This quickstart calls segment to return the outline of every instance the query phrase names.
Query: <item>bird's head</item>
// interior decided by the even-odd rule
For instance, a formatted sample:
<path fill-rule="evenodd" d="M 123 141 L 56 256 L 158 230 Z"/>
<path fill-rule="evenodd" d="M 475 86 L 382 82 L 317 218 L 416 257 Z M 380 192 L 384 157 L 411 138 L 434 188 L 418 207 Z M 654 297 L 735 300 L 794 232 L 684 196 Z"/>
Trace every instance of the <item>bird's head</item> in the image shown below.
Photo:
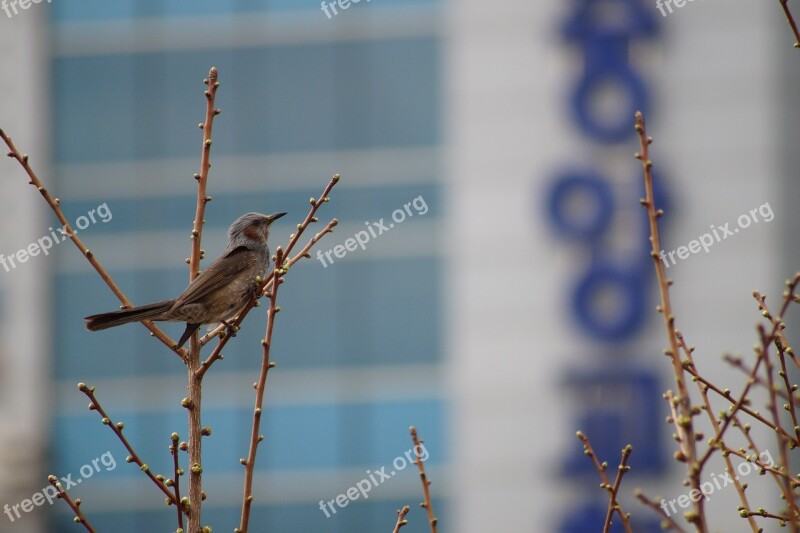
<path fill-rule="evenodd" d="M 242 245 L 250 247 L 262 245 L 266 245 L 269 234 L 269 229 L 272 223 L 286 214 L 285 212 L 273 213 L 275 214 L 266 215 L 258 213 L 248 213 L 238 218 L 231 226 L 228 231 L 229 248 L 233 248 Z"/>

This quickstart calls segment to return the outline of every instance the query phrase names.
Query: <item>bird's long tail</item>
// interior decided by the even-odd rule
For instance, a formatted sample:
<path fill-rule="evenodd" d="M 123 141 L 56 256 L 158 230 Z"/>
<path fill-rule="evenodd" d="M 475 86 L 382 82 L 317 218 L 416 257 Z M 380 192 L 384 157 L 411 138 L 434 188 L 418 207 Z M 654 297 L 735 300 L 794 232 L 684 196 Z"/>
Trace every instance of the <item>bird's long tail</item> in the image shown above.
<path fill-rule="evenodd" d="M 118 311 L 94 315 L 85 317 L 86 327 L 89 331 L 96 331 L 114 327 L 128 323 L 151 319 L 159 320 L 158 316 L 165 313 L 174 305 L 175 301 L 174 299 Z"/>

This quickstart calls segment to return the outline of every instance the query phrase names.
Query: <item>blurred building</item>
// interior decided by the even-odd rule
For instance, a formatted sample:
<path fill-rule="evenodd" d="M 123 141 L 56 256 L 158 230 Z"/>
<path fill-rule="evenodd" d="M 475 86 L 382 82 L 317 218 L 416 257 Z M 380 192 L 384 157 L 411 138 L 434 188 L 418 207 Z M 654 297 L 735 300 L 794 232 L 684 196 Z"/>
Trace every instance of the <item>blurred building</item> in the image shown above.
<path fill-rule="evenodd" d="M 51 310 L 52 264 L 42 257 L 29 257 L 24 264 L 14 261 L 17 251 L 24 251 L 42 235 L 42 200 L 13 161 L 4 157 L 0 169 L 0 255 L 0 370 L 0 480 L 0 505 L 14 505 L 46 485 L 47 456 L 51 407 L 54 397 L 50 383 L 49 357 L 54 319 Z M 0 125 L 24 151 L 43 156 L 39 163 L 41 171 L 49 174 L 48 149 L 52 140 L 46 133 L 50 120 L 48 107 L 46 28 L 42 22 L 44 13 L 31 17 L 21 17 L 12 24 L 3 13 L 0 24 L 0 70 L 4 73 L 0 89 Z M 0 529 L 18 531 L 22 533 L 44 531 L 45 513 L 39 512 L 19 516 L 2 514 Z M 3 143 L 3 155 L 8 151 Z"/>
<path fill-rule="evenodd" d="M 664 240 L 671 250 L 768 202 L 775 217 L 670 267 L 679 324 L 714 377 L 732 383 L 740 377 L 718 362 L 722 351 L 746 351 L 754 340 L 752 288 L 778 295 L 785 276 L 797 269 L 781 238 L 791 227 L 796 151 L 786 150 L 793 124 L 791 40 L 779 7 L 736 0 L 691 3 L 665 16 L 650 2 L 634 0 L 574 0 L 570 2 L 385 0 L 337 3 L 293 0 L 151 1 L 54 0 L 0 16 L 1 59 L 0 126 L 13 135 L 93 252 L 134 303 L 175 296 L 185 285 L 200 152 L 204 76 L 216 65 L 220 79 L 204 244 L 208 260 L 224 249 L 227 226 L 244 211 L 289 211 L 273 233 L 273 246 L 284 243 L 334 172 L 343 176 L 319 219 L 339 218 L 340 226 L 317 246 L 323 254 L 369 228 L 391 228 L 353 251 L 298 263 L 282 286 L 273 353 L 278 366 L 268 379 L 265 424 L 257 464 L 254 516 L 259 531 L 390 532 L 399 506 L 413 505 L 405 533 L 426 532 L 418 475 L 408 467 L 329 517 L 319 507 L 408 451 L 412 423 L 425 440 L 441 532 L 576 532 L 596 530 L 606 501 L 573 433 L 582 428 L 612 465 L 622 444 L 634 442 L 633 471 L 623 486 L 670 499 L 682 494 L 660 393 L 670 384 L 652 271 L 648 263 L 631 114 L 640 107 L 647 111 L 664 217 Z M 71 243 L 65 242 L 9 271 L 0 270 L 0 505 L 18 503 L 44 489 L 48 472 L 81 480 L 71 491 L 99 531 L 171 531 L 177 526 L 160 493 L 125 458 L 126 452 L 74 386 L 80 381 L 97 387 L 97 395 L 154 471 L 170 472 L 169 434 L 186 435 L 184 365 L 137 324 L 92 334 L 84 330 L 82 316 L 114 309 L 119 303 Z M 230 531 L 238 522 L 243 472 L 239 460 L 247 451 L 265 315 L 257 309 L 204 381 L 204 423 L 214 430 L 204 444 L 205 523 Z M 0 253 L 10 256 L 59 227 L 15 161 L 0 160 Z M 67 507 L 60 503 L 38 506 L 15 520 L 0 514 L 0 532 L 77 531 Z M 734 491 L 713 496 L 715 527 L 736 530 L 738 517 L 722 518 L 735 500 Z M 622 504 L 638 518 L 636 531 L 656 530 L 657 522 L 626 491 Z M 183 326 L 167 325 L 165 331 L 178 336 Z"/>

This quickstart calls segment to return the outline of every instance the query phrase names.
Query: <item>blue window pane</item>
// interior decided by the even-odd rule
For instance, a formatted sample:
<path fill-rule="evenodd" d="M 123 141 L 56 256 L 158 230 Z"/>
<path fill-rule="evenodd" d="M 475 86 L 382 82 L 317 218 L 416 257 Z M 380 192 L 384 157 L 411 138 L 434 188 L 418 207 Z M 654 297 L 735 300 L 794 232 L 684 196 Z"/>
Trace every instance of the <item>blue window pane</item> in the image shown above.
<path fill-rule="evenodd" d="M 223 86 L 216 103 L 224 110 L 214 127 L 216 155 L 435 145 L 439 139 L 437 111 L 438 62 L 437 39 L 425 38 L 371 42 L 311 44 L 263 48 L 168 52 L 156 54 L 67 57 L 55 59 L 54 74 L 60 85 L 55 93 L 55 159 L 60 163 L 131 160 L 137 158 L 196 156 L 201 137 L 197 125 L 202 119 L 203 100 L 198 73 L 206 73 L 212 63 L 220 69 Z"/>
<path fill-rule="evenodd" d="M 362 224 L 366 221 L 378 222 L 382 217 L 388 222 L 393 211 L 419 196 L 423 197 L 429 210 L 423 215 L 426 219 L 441 216 L 441 187 L 434 183 L 409 185 L 400 184 L 369 188 L 348 188 L 332 193 L 335 200 L 325 205 L 318 215 L 323 222 L 337 217 L 341 224 Z M 226 229 L 241 214 L 251 211 L 267 213 L 287 210 L 289 216 L 275 224 L 271 242 L 285 243 L 289 234 L 294 231 L 294 224 L 304 218 L 309 209 L 308 198 L 318 196 L 328 177 L 321 175 L 319 187 L 304 190 L 282 191 L 270 191 L 268 179 L 262 192 L 234 193 L 221 192 L 213 195 L 214 200 L 206 212 L 206 228 Z M 87 231 L 93 235 L 122 232 L 184 229 L 188 236 L 195 213 L 196 197 L 191 188 L 187 186 L 187 195 L 180 197 L 131 198 L 118 199 L 110 198 L 104 200 L 112 216 L 108 223 L 102 223 L 100 217 L 95 215 L 96 222 Z M 95 200 L 62 200 L 62 208 L 71 224 L 80 216 L 85 216 L 102 202 Z M 327 238 L 318 245 L 322 249 L 335 238 Z M 310 227 L 308 237 L 312 235 L 311 231 L 321 229 L 321 225 Z M 147 181 L 159 179 L 154 176 L 143 179 L 145 187 Z M 101 258 L 103 250 L 94 250 Z M 410 212 L 418 213 L 413 206 Z M 49 222 L 58 223 L 54 218 Z"/>
<path fill-rule="evenodd" d="M 443 404 L 437 399 L 398 402 L 384 401 L 373 403 L 332 403 L 328 405 L 282 405 L 271 407 L 267 401 L 261 430 L 267 437 L 260 449 L 256 470 L 310 470 L 361 467 L 376 469 L 385 466 L 388 474 L 393 468 L 394 458 L 402 457 L 412 446 L 407 429 L 416 424 L 425 440 L 426 463 L 435 465 L 445 462 L 446 451 Z M 56 448 L 53 469 L 60 476 L 72 473 L 77 478 L 81 467 L 108 451 L 118 465 L 112 469 L 102 468 L 95 476 L 103 479 L 143 477 L 136 466 L 125 462 L 126 452 L 110 429 L 101 424 L 99 414 L 87 411 L 79 414 L 56 416 L 55 427 L 59 444 Z M 153 472 L 169 473 L 172 465 L 167 449 L 171 432 L 178 432 L 184 439 L 187 435 L 185 413 L 178 410 L 156 413 L 139 413 L 114 405 L 113 392 L 99 390 L 98 398 L 115 422 L 124 421 L 126 435 Z M 246 456 L 252 423 L 252 407 L 223 410 L 208 406 L 204 411 L 203 424 L 212 426 L 213 434 L 204 440 L 204 471 L 210 474 L 241 472 L 240 457 Z M 397 468 L 408 471 L 412 465 L 398 462 Z M 83 397 L 76 389 L 74 400 L 83 402 Z M 142 489 L 150 489 L 145 478 Z"/>
<path fill-rule="evenodd" d="M 51 4 L 50 15 L 55 22 L 69 22 L 115 20 L 122 20 L 149 17 L 169 17 L 225 15 L 265 12 L 307 11 L 311 14 L 325 18 L 318 1 L 308 2 L 300 2 L 296 0 L 194 0 L 190 3 L 183 0 L 115 0 L 111 2 L 104 0 L 83 0 L 79 2 L 67 2 L 57 0 Z M 365 6 L 354 6 L 359 2 L 352 0 L 351 11 L 355 7 L 378 9 L 400 5 L 436 5 L 440 0 L 382 0 L 367 4 L 371 0 L 361 0 Z"/>

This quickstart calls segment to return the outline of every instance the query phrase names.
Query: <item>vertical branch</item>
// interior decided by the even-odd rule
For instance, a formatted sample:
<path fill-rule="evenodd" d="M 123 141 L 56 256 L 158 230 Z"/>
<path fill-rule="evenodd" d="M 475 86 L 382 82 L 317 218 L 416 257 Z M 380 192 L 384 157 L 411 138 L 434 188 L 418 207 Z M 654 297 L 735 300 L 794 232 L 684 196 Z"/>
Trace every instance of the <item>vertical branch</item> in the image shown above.
<path fill-rule="evenodd" d="M 173 479 L 165 482 L 167 486 L 174 486 L 175 498 L 179 503 L 181 499 L 180 492 L 180 476 L 183 472 L 179 465 L 179 437 L 178 433 L 171 433 L 171 445 L 169 446 L 169 450 L 173 458 Z M 177 511 L 177 520 L 179 530 L 183 530 L 183 510 L 181 504 L 176 505 Z"/>
<path fill-rule="evenodd" d="M 758 291 L 754 291 L 753 295 L 759 305 L 759 309 L 764 317 L 768 319 L 772 326 L 771 333 L 767 334 L 766 328 L 762 325 L 757 326 L 762 343 L 761 347 L 757 351 L 758 355 L 764 359 L 767 367 L 767 386 L 770 400 L 769 407 L 772 412 L 774 422 L 777 426 L 782 427 L 777 405 L 779 388 L 773 381 L 773 365 L 771 361 L 769 351 L 772 344 L 776 345 L 777 357 L 781 365 L 781 369 L 778 373 L 782 377 L 789 399 L 793 398 L 794 390 L 791 386 L 786 372 L 785 353 L 793 354 L 793 350 L 786 340 L 782 332 L 785 328 L 783 318 L 791 302 L 795 300 L 794 293 L 797 286 L 798 275 L 792 280 L 786 280 L 787 289 L 783 295 L 784 299 L 778 316 L 773 316 L 766 303 L 766 296 L 761 295 Z M 798 533 L 798 511 L 794 480 L 789 477 L 790 473 L 789 450 L 794 449 L 796 440 L 800 438 L 800 434 L 794 402 L 790 401 L 782 406 L 784 410 L 789 411 L 793 424 L 794 433 L 792 437 L 776 432 L 777 441 L 780 449 L 783 474 L 782 479 L 783 498 L 786 500 L 787 512 L 791 519 L 789 523 L 792 533 Z"/>
<path fill-rule="evenodd" d="M 266 389 L 266 382 L 269 370 L 274 367 L 275 363 L 270 361 L 270 355 L 275 318 L 280 309 L 276 304 L 278 289 L 283 280 L 282 276 L 287 272 L 281 268 L 284 263 L 284 250 L 279 246 L 276 251 L 275 264 L 273 271 L 273 280 L 268 297 L 270 301 L 265 337 L 262 341 L 262 363 L 258 381 L 255 385 L 256 397 L 248 456 L 240 461 L 245 467 L 245 473 L 242 508 L 239 528 L 234 531 L 238 533 L 247 533 L 249 526 L 250 513 L 253 501 L 252 488 L 256 456 L 258 444 L 263 441 L 264 436 L 259 433 L 262 416 L 263 397 Z"/>
<path fill-rule="evenodd" d="M 635 154 L 636 159 L 641 159 L 645 186 L 645 197 L 641 202 L 647 211 L 650 231 L 651 254 L 656 270 L 661 302 L 658 310 L 664 316 L 665 327 L 670 347 L 666 354 L 671 358 L 674 379 L 678 390 L 679 419 L 675 420 L 681 445 L 680 459 L 687 463 L 689 482 L 692 489 L 700 489 L 701 464 L 697 460 L 697 449 L 693 426 L 693 413 L 689 393 L 685 383 L 683 366 L 680 356 L 675 324 L 675 318 L 672 312 L 669 290 L 672 281 L 667 279 L 664 266 L 659 257 L 661 249 L 658 220 L 663 214 L 662 210 L 656 210 L 652 182 L 652 162 L 649 158 L 649 146 L 652 142 L 652 138 L 646 135 L 644 115 L 638 111 L 635 116 L 635 129 L 639 137 L 641 151 Z M 695 524 L 698 531 L 705 532 L 707 528 L 703 511 L 704 499 L 700 498 L 694 505 L 694 511 L 685 513 L 687 520 Z"/>
<path fill-rule="evenodd" d="M 720 390 L 711 384 L 705 384 L 703 380 L 696 375 L 696 370 L 693 358 L 694 348 L 687 345 L 681 332 L 676 330 L 676 334 L 680 347 L 684 354 L 685 360 L 684 366 L 693 378 L 696 383 L 703 402 L 703 408 L 706 412 L 715 434 L 719 434 L 720 427 L 719 422 L 715 416 L 707 393 L 711 389 L 725 397 L 725 392 Z M 738 494 L 743 507 L 749 508 L 749 504 L 744 487 L 738 476 L 734 476 L 733 482 Z M 734 467 L 729 454 L 722 454 L 724 461 L 729 472 L 734 472 Z M 753 532 L 757 533 L 758 529 L 758 525 L 753 517 L 748 517 L 748 522 Z M 670 407 L 674 410 L 674 402 L 670 401 Z M 673 421 L 676 420 L 676 414 L 673 410 Z"/>
<path fill-rule="evenodd" d="M 781 418 L 777 407 L 778 397 L 777 392 L 778 388 L 774 381 L 774 365 L 770 358 L 769 349 L 769 345 L 767 341 L 767 334 L 763 325 L 759 324 L 758 329 L 759 334 L 762 341 L 762 346 L 767 347 L 758 355 L 765 360 L 767 382 L 768 384 L 767 390 L 769 399 L 768 406 L 771 413 L 773 421 L 776 426 L 781 426 Z M 782 478 L 781 490 L 783 494 L 783 498 L 786 502 L 788 515 L 793 518 L 789 523 L 792 533 L 797 533 L 797 523 L 794 518 L 797 514 L 793 492 L 793 488 L 791 480 L 786 477 Z M 776 439 L 781 457 L 781 461 L 786 472 L 789 472 L 789 445 L 787 439 L 780 433 L 776 433 Z"/>
<path fill-rule="evenodd" d="M 188 463 L 189 467 L 188 492 L 188 502 L 181 502 L 188 517 L 188 530 L 193 533 L 200 530 L 201 509 L 202 501 L 202 448 L 201 444 L 202 434 L 201 426 L 202 378 L 196 374 L 195 369 L 199 364 L 200 345 L 196 334 L 190 338 L 189 362 L 187 371 L 188 395 L 181 403 L 183 407 L 187 409 L 188 417 Z"/>
<path fill-rule="evenodd" d="M 207 103 L 205 121 L 198 126 L 203 132 L 203 138 L 200 170 L 199 174 L 195 174 L 195 178 L 198 182 L 198 188 L 196 210 L 192 233 L 192 247 L 190 259 L 190 283 L 199 273 L 202 256 L 201 247 L 202 232 L 204 227 L 205 207 L 207 203 L 211 201 L 211 197 L 206 195 L 208 175 L 211 167 L 210 156 L 212 141 L 213 120 L 216 115 L 220 114 L 221 110 L 215 108 L 215 99 L 217 90 L 219 86 L 217 68 L 211 67 L 208 78 L 203 81 L 209 87 L 205 92 Z"/>
<path fill-rule="evenodd" d="M 196 371 L 200 366 L 200 351 L 202 347 L 196 331 L 191 337 L 187 368 L 188 396 L 183 403 L 188 412 L 188 443 L 189 465 L 188 496 L 188 531 L 195 533 L 200 529 L 201 507 L 204 494 L 202 490 L 202 449 L 201 440 L 203 436 L 201 413 L 202 397 L 202 374 Z M 216 92 L 219 86 L 217 69 L 211 67 L 208 78 L 203 81 L 208 87 L 204 93 L 207 101 L 205 121 L 200 126 L 203 132 L 200 172 L 194 176 L 198 183 L 198 193 L 195 218 L 191 235 L 192 241 L 191 255 L 189 260 L 190 282 L 199 275 L 202 256 L 201 243 L 204 224 L 205 207 L 212 197 L 205 195 L 210 164 L 211 137 L 214 117 L 221 112 L 215 106 Z"/>
<path fill-rule="evenodd" d="M 613 486 L 609 488 L 610 493 L 609 504 L 607 511 L 603 533 L 608 533 L 611 528 L 613 514 L 615 511 L 619 512 L 627 531 L 630 531 L 629 518 L 622 510 L 620 505 L 617 500 L 617 496 L 624 474 L 629 471 L 631 467 L 626 464 L 632 452 L 632 446 L 629 444 L 623 448 L 620 462 L 617 471 Z"/>
<path fill-rule="evenodd" d="M 424 501 L 420 504 L 426 511 L 431 529 L 431 533 L 437 533 L 438 519 L 435 517 L 431 502 L 429 488 L 431 483 L 427 478 L 423 462 L 418 451 L 423 443 L 418 437 L 415 426 L 411 426 L 409 430 L 414 446 L 415 454 L 417 458 L 414 462 L 418 468 L 422 485 L 424 497 Z"/>
<path fill-rule="evenodd" d="M 785 357 L 786 349 L 791 347 L 780 345 L 778 351 L 781 367 L 779 374 L 782 376 L 786 390 L 786 395 L 790 400 L 782 406 L 789 411 L 791 417 L 796 439 L 800 439 L 800 424 L 797 416 L 794 399 L 794 393 L 798 386 L 790 384 Z M 797 495 L 793 490 L 791 491 L 792 501 L 790 505 L 794 510 L 795 513 L 799 513 L 797 502 Z M 787 470 L 787 474 L 790 473 L 789 467 L 789 463 L 785 463 Z M 788 447 L 792 448 L 794 444 L 788 443 Z M 797 528 L 797 524 L 793 524 L 793 527 Z"/>

